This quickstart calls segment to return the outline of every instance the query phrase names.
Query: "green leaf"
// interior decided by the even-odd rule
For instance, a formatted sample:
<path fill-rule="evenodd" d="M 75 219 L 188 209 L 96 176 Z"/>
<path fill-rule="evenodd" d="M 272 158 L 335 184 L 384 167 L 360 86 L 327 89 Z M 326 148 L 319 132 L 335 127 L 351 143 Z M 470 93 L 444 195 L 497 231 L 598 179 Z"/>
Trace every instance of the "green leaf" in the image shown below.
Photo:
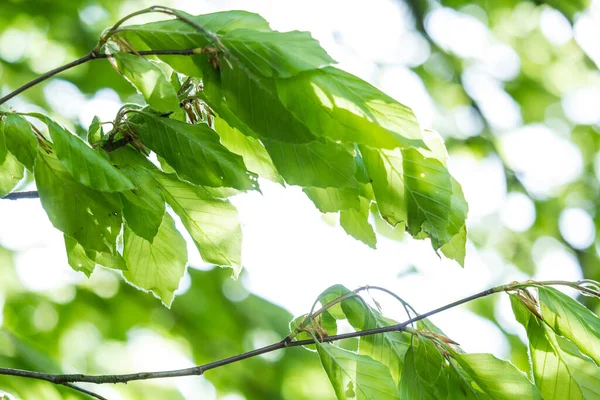
<path fill-rule="evenodd" d="M 169 214 L 165 214 L 157 235 L 152 243 L 138 236 L 131 230 L 126 227 L 124 237 L 124 252 L 123 256 L 126 262 L 128 270 L 123 273 L 126 280 L 139 288 L 150 291 L 162 301 L 169 308 L 174 298 L 174 293 L 177 289 L 180 281 L 184 274 L 187 261 L 187 249 L 185 240 L 177 230 L 173 219 Z"/>
<path fill-rule="evenodd" d="M 4 163 L 5 160 L 8 153 L 4 131 L 5 127 L 5 121 L 3 121 L 2 116 L 1 114 L 0 117 L 0 165 Z"/>
<path fill-rule="evenodd" d="M 361 204 L 359 197 L 359 192 L 357 188 L 329 188 L 307 187 L 302 190 L 322 213 L 335 212 L 343 210 L 360 210 Z"/>
<path fill-rule="evenodd" d="M 400 149 L 393 150 L 375 149 L 364 146 L 360 146 L 360 150 L 365 167 L 371 180 L 373 190 L 381 216 L 385 220 L 392 226 L 396 226 L 398 223 L 407 221 L 407 213 L 404 183 L 402 154 Z"/>
<path fill-rule="evenodd" d="M 164 113 L 177 110 L 179 109 L 179 101 L 175 89 L 167 79 L 163 72 L 157 65 L 141 56 L 125 53 L 117 52 L 113 54 L 118 70 L 144 97 L 146 101 L 153 109 Z"/>
<path fill-rule="evenodd" d="M 37 139 L 28 121 L 20 115 L 10 113 L 6 115 L 3 123 L 6 148 L 16 157 L 18 161 L 24 165 L 29 171 L 33 172 L 35 160 L 37 156 L 38 148 L 38 144 Z"/>
<path fill-rule="evenodd" d="M 320 68 L 335 62 L 322 48 L 317 41 L 313 39 L 310 33 L 297 31 L 288 32 L 268 31 L 259 31 L 251 29 L 239 29 L 228 32 L 221 36 L 221 40 L 227 49 L 235 55 L 234 60 L 240 62 L 245 67 L 251 68 L 254 72 L 267 77 L 279 77 L 284 78 L 294 76 L 300 72 Z"/>
<path fill-rule="evenodd" d="M 191 125 L 184 122 L 166 118 L 162 118 L 146 112 L 139 113 L 143 120 L 143 124 L 133 124 L 135 131 L 142 143 L 161 156 L 174 168 L 181 177 L 197 184 L 216 187 L 225 186 L 243 190 L 255 189 L 257 185 L 255 174 L 248 172 L 242 158 L 238 155 L 231 152 L 220 143 L 218 134 L 206 125 L 202 124 Z"/>
<path fill-rule="evenodd" d="M 165 199 L 179 217 L 194 241 L 204 261 L 222 266 L 231 266 L 236 278 L 241 270 L 241 255 L 242 233 L 236 208 L 227 200 L 218 199 L 209 194 L 204 188 L 188 184 L 179 180 L 175 176 L 157 172 L 155 176 L 162 189 Z"/>
<path fill-rule="evenodd" d="M 202 48 L 210 44 L 210 39 L 203 33 L 193 26 L 181 20 L 176 19 L 169 21 L 162 21 L 139 25 L 126 26 L 120 29 L 125 37 L 132 43 L 134 48 L 141 50 L 145 49 L 166 50 L 179 49 Z M 239 29 L 270 30 L 269 25 L 262 17 L 257 14 L 244 11 L 226 11 L 196 16 L 186 15 L 192 20 L 215 34 L 224 34 Z M 202 72 L 198 65 L 204 63 L 206 55 L 191 56 L 187 57 L 166 55 L 158 57 L 174 69 L 189 76 L 202 77 Z"/>
<path fill-rule="evenodd" d="M 460 265 L 464 267 L 464 261 L 466 253 L 467 230 L 466 225 L 466 221 L 468 210 L 468 205 L 464 197 L 461 185 L 452 177 L 450 177 L 452 186 L 451 208 L 446 235 L 444 239 L 445 244 L 441 247 L 441 251 L 449 258 L 456 260 Z"/>
<path fill-rule="evenodd" d="M 353 209 L 340 211 L 340 224 L 347 233 L 356 239 L 361 241 L 374 249 L 376 248 L 376 236 L 373 228 L 368 221 L 370 206 L 370 201 L 360 196 L 360 210 Z"/>
<path fill-rule="evenodd" d="M 445 361 L 443 356 L 431 341 L 422 337 L 414 337 L 413 345 L 407 350 L 404 362 L 404 366 L 399 384 L 400 398 L 405 399 L 434 400 L 447 398 L 448 394 L 448 376 L 444 368 Z"/>
<path fill-rule="evenodd" d="M 495 400 L 532 399 L 542 399 L 542 397 L 537 389 L 527 377 L 510 362 L 498 359 L 490 354 L 474 354 L 454 353 L 453 357 L 458 361 L 460 365 L 473 380 L 481 390 Z"/>
<path fill-rule="evenodd" d="M 115 194 L 93 190 L 77 182 L 54 155 L 50 155 L 40 152 L 36 161 L 35 178 L 41 203 L 53 225 L 68 236 L 72 237 L 86 249 L 102 252 L 113 253 L 117 237 L 120 232 L 122 223 L 121 210 L 122 206 L 119 197 Z"/>
<path fill-rule="evenodd" d="M 125 165 L 120 169 L 135 185 L 137 188 L 131 191 L 122 192 L 123 210 L 123 215 L 128 226 L 134 233 L 150 242 L 154 239 L 162 222 L 165 211 L 165 201 L 158 183 L 151 172 L 139 166 L 129 165 Z"/>
<path fill-rule="evenodd" d="M 448 399 L 457 400 L 487 400 L 492 398 L 480 391 L 480 389 L 473 385 L 470 378 L 466 373 L 466 372 L 452 363 L 450 363 L 448 370 L 448 391 L 451 395 Z"/>
<path fill-rule="evenodd" d="M 540 310 L 545 322 L 553 329 L 556 334 L 563 336 L 577 345 L 582 352 L 594 360 L 599 367 L 600 365 L 600 319 L 580 303 L 559 291 L 550 287 L 538 287 Z"/>
<path fill-rule="evenodd" d="M 335 318 L 326 310 L 313 319 L 310 323 L 306 323 L 307 314 L 298 317 L 292 320 L 289 325 L 290 331 L 292 333 L 296 333 L 294 339 L 299 341 L 304 340 L 308 340 L 317 337 L 331 336 L 337 334 L 337 323 Z M 309 344 L 302 347 L 312 351 L 316 351 L 316 344 Z"/>
<path fill-rule="evenodd" d="M 294 144 L 265 140 L 265 146 L 280 174 L 289 185 L 309 186 L 325 188 L 330 187 L 357 187 L 357 182 L 355 178 L 356 166 L 353 155 L 343 146 L 332 142 L 315 142 L 304 144 Z"/>
<path fill-rule="evenodd" d="M 38 114 L 30 114 L 46 123 L 53 142 L 53 147 L 58 158 L 73 177 L 80 183 L 96 190 L 111 192 L 116 192 L 134 189 L 133 183 L 99 153 L 95 151 L 79 138 L 66 130 L 48 117 Z"/>
<path fill-rule="evenodd" d="M 536 384 L 545 400 L 589 400 L 600 399 L 600 368 L 589 358 L 581 353 L 573 343 L 562 337 L 557 335 L 547 326 L 530 314 L 527 330 L 534 377 Z"/>
<path fill-rule="evenodd" d="M 99 142 L 103 138 L 104 134 L 103 128 L 101 122 L 97 116 L 94 116 L 93 120 L 88 129 L 87 140 L 89 144 L 93 144 Z"/>
<path fill-rule="evenodd" d="M 319 70 L 302 73 L 296 77 L 277 81 L 277 92 L 283 103 L 297 118 L 305 123 L 314 134 L 336 141 L 368 145 L 374 148 L 425 147 L 421 130 L 412 111 L 358 77 L 333 67 L 328 67 Z"/>
<path fill-rule="evenodd" d="M 3 197 L 12 191 L 21 180 L 24 175 L 24 166 L 10 153 L 8 151 L 4 161 L 0 166 L 0 198 Z"/>
<path fill-rule="evenodd" d="M 367 356 L 354 353 L 326 343 L 322 344 L 317 342 L 317 348 L 321 363 L 327 374 L 336 394 L 338 400 L 351 399 L 355 398 L 367 400 L 385 400 L 400 399 L 394 382 L 387 367 Z"/>
<path fill-rule="evenodd" d="M 64 234 L 65 245 L 67 250 L 68 264 L 76 271 L 82 272 L 89 277 L 94 270 L 96 265 L 100 265 L 110 269 L 123 270 L 127 269 L 125 261 L 119 253 L 113 254 L 102 252 L 96 252 L 92 250 L 87 250 L 74 239 Z"/>
<path fill-rule="evenodd" d="M 464 262 L 466 254 L 466 244 L 467 238 L 466 225 L 463 225 L 460 229 L 458 233 L 452 237 L 450 241 L 444 244 L 440 249 L 445 256 L 458 262 L 460 265 L 464 267 Z"/>
<path fill-rule="evenodd" d="M 452 186 L 450 174 L 439 160 L 432 158 L 426 158 L 416 149 L 402 150 L 403 162 L 403 171 L 405 182 L 408 216 L 407 227 L 412 236 L 417 236 L 422 230 L 428 234 L 435 249 L 441 247 L 445 242 L 451 210 Z"/>
<path fill-rule="evenodd" d="M 263 178 L 279 183 L 283 184 L 283 180 L 275 167 L 271 158 L 262 143 L 257 139 L 243 134 L 238 130 L 230 126 L 221 118 L 215 118 L 215 128 L 221 139 L 221 143 L 230 151 L 241 156 L 248 169 Z"/>

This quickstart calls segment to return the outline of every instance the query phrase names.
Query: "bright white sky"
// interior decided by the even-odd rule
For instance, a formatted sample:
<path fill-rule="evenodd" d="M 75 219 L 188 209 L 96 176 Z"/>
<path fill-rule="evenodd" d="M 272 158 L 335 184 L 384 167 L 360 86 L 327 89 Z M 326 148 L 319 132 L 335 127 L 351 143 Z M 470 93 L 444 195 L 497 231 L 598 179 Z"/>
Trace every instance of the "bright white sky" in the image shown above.
<path fill-rule="evenodd" d="M 385 286 L 424 312 L 494 285 L 530 278 L 503 261 L 501 255 L 491 248 L 479 250 L 469 243 L 465 268 L 436 256 L 428 243 L 409 239 L 396 243 L 380 236 L 376 251 L 344 234 L 340 227 L 329 225 L 297 187 L 285 189 L 269 182 L 261 182 L 263 194 L 252 193 L 231 199 L 240 210 L 244 234 L 243 261 L 247 272 L 242 279 L 248 290 L 299 314 L 307 312 L 316 296 L 330 285 L 339 283 L 351 288 L 367 284 Z M 306 0 L 302 2 L 280 1 L 225 1 L 175 0 L 172 5 L 191 13 L 205 13 L 223 10 L 242 9 L 260 13 L 278 30 L 309 30 L 338 62 L 340 67 L 361 77 L 413 108 L 425 128 L 439 126 L 441 116 L 420 79 L 409 67 L 422 64 L 430 56 L 427 42 L 413 30 L 409 10 L 396 0 Z M 577 179 L 583 169 L 580 150 L 567 140 L 569 127 L 550 125 L 523 126 L 519 108 L 502 88 L 503 81 L 512 79 L 520 70 L 520 60 L 517 53 L 496 39 L 477 18 L 441 8 L 432 13 L 427 22 L 431 35 L 442 47 L 474 61 L 465 72 L 465 85 L 470 94 L 479 101 L 483 112 L 501 137 L 501 146 L 511 167 L 522 175 L 529 190 L 537 196 L 546 197 L 565 184 Z M 17 265 L 20 278 L 29 288 L 68 295 L 68 291 L 56 289 L 72 282 L 84 282 L 85 278 L 71 270 L 67 264 L 61 233 L 52 227 L 36 199 L 0 202 L 0 244 L 18 250 Z M 507 195 L 501 162 L 493 156 L 479 161 L 468 154 L 451 154 L 450 169 L 462 185 L 470 205 L 469 226 L 479 229 L 499 229 L 503 225 L 517 232 L 526 231 L 533 223 L 535 210 L 530 199 L 517 193 Z M 461 307 L 431 318 L 438 326 L 470 352 L 491 352 L 501 357 L 507 357 L 508 346 L 501 332 L 491 323 Z M 574 37 L 592 59 L 600 62 L 600 46 L 596 38 L 600 36 L 600 1 L 595 1 L 590 12 L 580 18 L 573 31 L 560 14 L 548 10 L 541 14 L 542 32 L 554 43 L 562 43 Z M 121 100 L 112 90 L 101 90 L 93 99 L 85 99 L 71 84 L 57 80 L 48 85 L 64 93 L 52 104 L 58 114 L 89 123 L 94 115 L 111 121 Z M 581 271 L 576 259 L 554 240 L 542 237 L 535 246 L 536 278 L 575 280 L 581 278 Z M 584 209 L 573 207 L 564 212 L 560 219 L 561 234 L 576 248 L 586 248 L 595 238 L 595 229 L 591 217 Z M 565 96 L 562 106 L 573 123 L 600 121 L 600 110 L 586 106 L 599 103 L 600 87 L 581 87 Z M 480 132 L 481 123 L 469 110 L 457 109 L 453 118 L 458 136 L 470 136 Z M 520 327 L 513 322 L 508 301 L 504 299 L 498 303 L 497 314 L 511 331 L 519 332 Z M 380 295 L 376 296 L 387 314 L 403 319 L 399 306 Z M 123 15 L 154 3 L 141 1 L 128 1 L 121 11 Z M 0 55 L 28 52 L 4 46 L 8 41 L 0 37 Z M 91 7 L 83 12 L 88 19 L 102 16 L 103 10 Z M 203 265 L 194 247 L 190 243 L 191 265 Z M 486 19 L 484 10 L 470 9 L 471 13 Z M 12 106 L 22 109 L 28 107 L 17 99 Z M 417 272 L 399 276 L 414 265 Z"/>

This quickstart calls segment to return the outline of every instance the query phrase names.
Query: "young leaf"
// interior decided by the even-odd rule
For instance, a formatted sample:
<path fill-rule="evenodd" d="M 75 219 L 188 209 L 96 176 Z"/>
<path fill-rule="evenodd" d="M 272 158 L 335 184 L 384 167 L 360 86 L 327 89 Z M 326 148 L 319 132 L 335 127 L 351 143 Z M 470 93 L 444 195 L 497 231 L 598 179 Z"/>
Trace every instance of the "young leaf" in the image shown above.
<path fill-rule="evenodd" d="M 240 131 L 230 126 L 222 118 L 215 118 L 215 129 L 221 139 L 221 143 L 230 151 L 241 156 L 248 169 L 263 178 L 279 183 L 283 184 L 283 180 L 277 171 L 267 151 L 263 145 L 258 139 L 242 134 Z"/>
<path fill-rule="evenodd" d="M 76 181 L 54 155 L 50 155 L 40 152 L 36 161 L 35 178 L 41 203 L 53 225 L 68 236 L 72 237 L 86 249 L 102 252 L 113 253 L 117 236 L 121 229 L 122 220 L 121 211 L 122 205 L 119 198 L 116 194 L 92 190 Z"/>
<path fill-rule="evenodd" d="M 255 174 L 248 172 L 242 158 L 238 155 L 231 152 L 220 143 L 218 134 L 205 124 L 199 124 L 193 125 L 171 119 L 159 117 L 147 112 L 139 113 L 143 120 L 143 124 L 132 124 L 142 143 L 161 156 L 174 168 L 181 177 L 197 184 L 216 187 L 225 186 L 243 190 L 250 190 L 256 188 L 256 181 Z"/>
<path fill-rule="evenodd" d="M 531 383 L 527 377 L 512 364 L 510 362 L 498 359 L 490 354 L 473 354 L 455 353 L 453 356 L 468 375 L 477 384 L 480 389 L 494 400 L 533 399 L 543 399 L 536 387 Z"/>
<path fill-rule="evenodd" d="M 91 148 L 82 140 L 69 132 L 51 119 L 43 115 L 37 114 L 31 114 L 47 124 L 53 143 L 53 147 L 58 158 L 73 177 L 80 183 L 96 190 L 111 192 L 118 192 L 133 189 L 134 187 L 130 180 L 125 176 L 100 154 Z"/>
<path fill-rule="evenodd" d="M 463 268 L 466 254 L 466 244 L 467 238 L 466 225 L 463 225 L 460 229 L 458 233 L 453 236 L 450 241 L 444 244 L 440 249 L 445 256 L 458 262 Z"/>
<path fill-rule="evenodd" d="M 356 166 L 353 155 L 341 145 L 328 141 L 324 143 L 314 142 L 303 144 L 292 144 L 268 140 L 264 140 L 265 146 L 279 172 L 289 185 L 323 187 L 335 187 L 340 188 L 358 186 L 355 178 Z"/>
<path fill-rule="evenodd" d="M 343 210 L 360 210 L 361 204 L 359 197 L 359 190 L 356 188 L 330 188 L 307 187 L 302 190 L 322 213 L 337 212 Z"/>
<path fill-rule="evenodd" d="M 417 236 L 422 229 L 430 236 L 434 249 L 441 247 L 445 242 L 446 232 L 448 228 L 449 216 L 451 212 L 452 185 L 450 175 L 446 168 L 437 160 L 433 158 L 426 158 L 417 149 L 407 149 L 402 151 L 404 181 L 406 192 L 408 219 L 407 227 L 412 236 Z"/>
<path fill-rule="evenodd" d="M 103 128 L 101 122 L 97 116 L 94 116 L 93 120 L 88 129 L 87 140 L 89 144 L 93 144 L 99 142 L 103 138 L 104 134 Z"/>
<path fill-rule="evenodd" d="M 122 173 L 128 177 L 133 182 L 136 187 L 134 190 L 121 193 L 123 204 L 123 215 L 128 226 L 134 233 L 150 242 L 154 239 L 162 222 L 165 211 L 165 201 L 158 183 L 151 172 L 139 166 L 131 165 L 126 165 L 121 168 Z"/>
<path fill-rule="evenodd" d="M 6 147 L 17 159 L 21 163 L 30 171 L 33 172 L 34 164 L 37 154 L 39 145 L 30 125 L 28 121 L 20 115 L 10 113 L 5 116 L 4 122 L 0 122 L 0 126 L 4 126 L 4 134 Z"/>
<path fill-rule="evenodd" d="M 464 263 L 467 235 L 466 221 L 468 210 L 468 205 L 464 197 L 461 185 L 452 177 L 450 177 L 452 185 L 451 210 L 447 226 L 446 236 L 444 240 L 445 244 L 441 247 L 441 251 L 449 258 L 456 260 L 463 267 Z"/>
<path fill-rule="evenodd" d="M 399 400 L 398 391 L 387 367 L 367 356 L 354 353 L 327 343 L 317 343 L 317 348 L 321 363 L 327 374 L 336 394 L 338 400 L 343 400 L 356 398 L 367 400 Z"/>
<path fill-rule="evenodd" d="M 300 120 L 304 122 L 315 135 L 326 137 L 331 140 L 368 145 L 374 148 L 425 147 L 420 127 L 411 109 L 399 103 L 363 80 L 353 75 L 333 67 L 327 67 L 322 69 L 302 73 L 291 79 L 277 80 L 277 92 L 285 107 Z"/>
<path fill-rule="evenodd" d="M 24 176 L 24 166 L 10 153 L 8 151 L 4 161 L 0 166 L 0 198 L 10 193 Z"/>
<path fill-rule="evenodd" d="M 347 233 L 356 239 L 361 241 L 370 247 L 376 249 L 376 237 L 373 228 L 368 221 L 370 206 L 370 201 L 360 196 L 360 204 L 361 202 L 360 210 L 353 209 L 340 211 L 340 224 Z"/>
<path fill-rule="evenodd" d="M 232 52 L 235 56 L 234 60 L 239 62 L 238 67 L 251 68 L 253 72 L 268 77 L 279 77 L 284 78 L 293 76 L 303 71 L 318 69 L 335 62 L 322 48 L 317 41 L 313 39 L 310 33 L 297 31 L 288 32 L 268 31 L 259 31 L 251 29 L 239 29 L 228 32 L 221 36 L 221 40 L 228 51 Z"/>
<path fill-rule="evenodd" d="M 191 185 L 176 178 L 175 176 L 157 172 L 155 175 L 162 189 L 165 199 L 179 217 L 194 241 L 203 259 L 207 262 L 223 266 L 231 266 L 236 278 L 241 270 L 241 253 L 242 233 L 236 208 L 227 200 L 218 199 L 209 194 L 204 188 Z"/>
<path fill-rule="evenodd" d="M 163 72 L 157 65 L 141 56 L 125 53 L 117 52 L 113 54 L 118 69 L 123 75 L 144 97 L 147 103 L 155 110 L 165 113 L 179 109 L 179 101 L 174 88 L 165 76 Z"/>
<path fill-rule="evenodd" d="M 100 265 L 107 268 L 119 270 L 126 270 L 125 260 L 116 252 L 114 254 L 103 252 L 99 252 L 84 249 L 76 240 L 64 234 L 65 243 L 69 265 L 76 271 L 82 272 L 89 277 L 94 270 L 96 265 Z"/>
<path fill-rule="evenodd" d="M 169 308 L 180 281 L 184 274 L 187 261 L 187 249 L 185 240 L 176 229 L 174 220 L 169 214 L 165 214 L 157 235 L 152 243 L 138 236 L 130 229 L 126 227 L 124 237 L 124 257 L 128 269 L 123 274 L 126 280 L 135 286 L 153 292 Z"/>
<path fill-rule="evenodd" d="M 422 337 L 415 338 L 412 346 L 407 350 L 404 362 L 404 367 L 399 385 L 400 399 L 407 399 L 432 400 L 445 399 L 448 397 L 448 375 L 444 368 L 444 359 L 442 355 L 431 341 Z"/>
<path fill-rule="evenodd" d="M 600 319 L 580 303 L 559 291 L 550 287 L 542 287 L 538 289 L 539 296 L 540 310 L 545 322 L 553 329 L 556 334 L 563 336 L 577 345 L 582 352 L 594 360 L 599 367 L 600 365 Z"/>

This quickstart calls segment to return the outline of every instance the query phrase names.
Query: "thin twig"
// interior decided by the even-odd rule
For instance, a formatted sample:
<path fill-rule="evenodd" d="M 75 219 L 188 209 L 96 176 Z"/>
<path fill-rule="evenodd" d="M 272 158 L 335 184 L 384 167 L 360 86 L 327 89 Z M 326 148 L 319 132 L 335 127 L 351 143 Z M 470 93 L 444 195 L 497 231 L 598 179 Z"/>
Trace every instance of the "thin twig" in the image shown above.
<path fill-rule="evenodd" d="M 30 199 L 39 198 L 39 194 L 38 191 L 24 191 L 20 192 L 16 192 L 10 193 L 0 199 L 7 200 Z"/>
<path fill-rule="evenodd" d="M 80 387 L 70 383 L 64 383 L 63 386 L 67 387 L 85 394 L 91 397 L 101 400 L 108 400 L 108 399 L 98 394 Z"/>

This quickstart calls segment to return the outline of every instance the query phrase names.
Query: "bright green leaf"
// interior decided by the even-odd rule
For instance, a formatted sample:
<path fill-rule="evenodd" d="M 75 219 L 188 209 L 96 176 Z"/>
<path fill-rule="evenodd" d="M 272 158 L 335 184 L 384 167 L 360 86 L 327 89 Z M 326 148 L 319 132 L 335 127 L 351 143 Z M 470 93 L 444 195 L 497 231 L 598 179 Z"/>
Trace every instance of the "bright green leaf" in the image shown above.
<path fill-rule="evenodd" d="M 24 167 L 11 153 L 7 152 L 4 162 L 0 166 L 0 198 L 6 195 L 12 191 L 16 186 L 20 182 L 24 175 Z"/>
<path fill-rule="evenodd" d="M 191 125 L 180 121 L 156 116 L 147 112 L 139 113 L 143 120 L 143 124 L 132 124 L 135 128 L 136 133 L 143 143 L 165 159 L 177 172 L 181 177 L 197 184 L 216 187 L 225 186 L 243 190 L 249 190 L 257 187 L 255 175 L 247 171 L 242 157 L 231 152 L 220 143 L 218 134 L 206 125 L 202 124 Z"/>
<path fill-rule="evenodd" d="M 121 210 L 122 206 L 119 197 L 115 194 L 96 191 L 85 186 L 76 181 L 54 155 L 50 155 L 40 152 L 36 161 L 35 178 L 41 203 L 53 225 L 68 236 L 72 237 L 85 248 L 94 251 L 111 253 L 115 246 L 117 236 L 120 232 L 122 223 Z"/>
<path fill-rule="evenodd" d="M 360 196 L 360 201 L 361 205 L 359 210 L 352 209 L 340 211 L 340 224 L 345 231 L 354 238 L 363 242 L 372 248 L 376 248 L 376 236 L 373 228 L 368 221 L 370 206 L 370 201 Z"/>
<path fill-rule="evenodd" d="M 157 172 L 155 175 L 162 189 L 167 202 L 179 217 L 194 241 L 204 261 L 222 266 L 230 266 L 237 277 L 241 269 L 241 255 L 242 233 L 236 208 L 227 200 L 218 199 L 209 194 L 204 188 L 191 185 L 178 179 L 175 176 Z"/>
<path fill-rule="evenodd" d="M 174 220 L 169 214 L 165 214 L 157 235 L 152 243 L 138 236 L 132 231 L 126 227 L 124 237 L 124 257 L 128 270 L 122 274 L 130 283 L 142 289 L 153 292 L 169 308 L 174 298 L 174 293 L 177 289 L 180 281 L 184 274 L 187 261 L 187 249 L 185 240 L 176 229 Z"/>
<path fill-rule="evenodd" d="M 0 165 L 4 163 L 5 160 L 8 153 L 8 151 L 6 147 L 6 141 L 4 132 L 6 123 L 5 122 L 2 118 L 2 115 L 0 115 Z"/>
<path fill-rule="evenodd" d="M 336 394 L 338 400 L 351 399 L 355 398 L 367 400 L 385 400 L 400 399 L 394 382 L 387 367 L 367 356 L 358 354 L 326 343 L 316 343 L 321 363 L 327 374 Z"/>
<path fill-rule="evenodd" d="M 221 36 L 221 40 L 229 52 L 230 50 L 236 58 L 230 57 L 245 67 L 251 68 L 254 73 L 269 77 L 279 77 L 284 78 L 293 76 L 301 72 L 320 68 L 335 62 L 322 48 L 317 41 L 313 39 L 310 33 L 297 31 L 288 32 L 268 31 L 259 31 L 252 29 L 239 29 L 228 32 Z"/>
<path fill-rule="evenodd" d="M 129 179 L 125 176 L 100 154 L 91 148 L 79 138 L 66 130 L 58 124 L 46 116 L 38 114 L 31 114 L 47 124 L 49 131 L 57 157 L 73 177 L 80 183 L 96 190 L 111 192 L 123 191 L 135 188 Z"/>
<path fill-rule="evenodd" d="M 38 150 L 38 143 L 35 135 L 32 130 L 31 126 L 26 119 L 19 115 L 10 113 L 6 115 L 3 124 L 6 147 L 29 171 L 33 172 L 34 165 Z"/>
<path fill-rule="evenodd" d="M 93 144 L 99 142 L 103 138 L 104 134 L 103 128 L 101 122 L 97 116 L 94 116 L 93 120 L 88 129 L 87 140 L 89 144 Z"/>
<path fill-rule="evenodd" d="M 144 97 L 146 101 L 153 109 L 164 113 L 174 111 L 179 109 L 179 101 L 175 89 L 167 79 L 163 72 L 157 65 L 141 56 L 125 53 L 117 52 L 113 54 L 118 70 Z"/>
<path fill-rule="evenodd" d="M 359 192 L 357 188 L 329 188 L 307 187 L 302 190 L 322 213 L 335 212 L 343 210 L 360 210 L 361 204 L 359 197 Z"/>

